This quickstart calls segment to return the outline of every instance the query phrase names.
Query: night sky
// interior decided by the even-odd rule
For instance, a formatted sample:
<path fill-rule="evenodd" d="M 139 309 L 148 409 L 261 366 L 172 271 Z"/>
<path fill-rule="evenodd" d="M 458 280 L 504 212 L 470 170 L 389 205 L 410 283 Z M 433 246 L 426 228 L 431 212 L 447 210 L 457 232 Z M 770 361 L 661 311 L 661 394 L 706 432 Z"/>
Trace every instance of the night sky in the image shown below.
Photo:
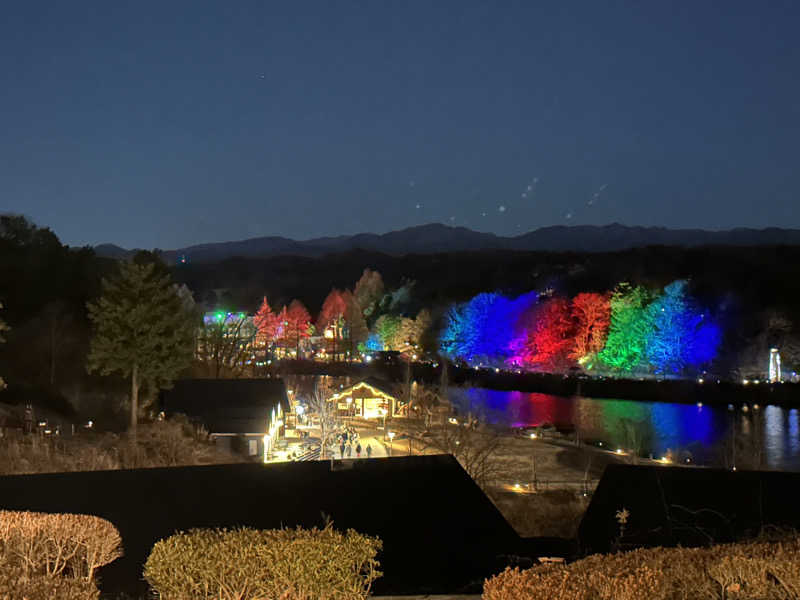
<path fill-rule="evenodd" d="M 800 227 L 798 149 L 800 137 L 800 1 L 559 2 L 300 2 L 177 2 L 5 2 L 0 17 L 0 212 L 21 213 L 54 230 L 66 244 L 114 243 L 127 247 L 170 247 L 275 234 L 298 239 L 370 231 L 377 233 L 435 221 L 510 235 L 553 224 L 623 224 L 721 229 L 739 226 Z"/>

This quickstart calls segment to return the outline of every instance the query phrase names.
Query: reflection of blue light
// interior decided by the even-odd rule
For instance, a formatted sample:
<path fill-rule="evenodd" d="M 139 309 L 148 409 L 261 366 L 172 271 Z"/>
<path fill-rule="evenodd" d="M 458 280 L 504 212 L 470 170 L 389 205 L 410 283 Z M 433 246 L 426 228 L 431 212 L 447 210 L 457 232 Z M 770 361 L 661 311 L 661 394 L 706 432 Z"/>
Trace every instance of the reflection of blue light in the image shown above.
<path fill-rule="evenodd" d="M 773 467 L 781 463 L 784 455 L 785 447 L 785 442 L 784 437 L 786 428 L 784 423 L 785 415 L 783 408 L 772 405 L 768 405 L 764 411 L 764 442 L 766 457 L 766 462 L 768 466 Z"/>
<path fill-rule="evenodd" d="M 469 413 L 486 419 L 490 423 L 511 427 L 536 426 L 548 423 L 560 426 L 576 426 L 583 440 L 596 440 L 623 445 L 631 436 L 643 439 L 630 441 L 650 446 L 642 449 L 644 455 L 651 453 L 659 457 L 669 448 L 676 450 L 690 449 L 695 463 L 719 466 L 721 457 L 715 451 L 721 444 L 730 442 L 732 420 L 736 424 L 738 435 L 745 435 L 739 416 L 728 412 L 725 406 L 706 405 L 701 408 L 693 404 L 658 403 L 575 397 L 570 398 L 534 393 L 494 391 L 476 388 L 450 388 L 448 396 L 457 413 L 465 416 Z M 751 427 L 763 427 L 763 444 L 767 467 L 800 471 L 800 411 L 768 405 L 763 407 L 763 422 L 755 417 L 760 411 L 747 416 Z M 760 432 L 752 431 L 749 437 Z"/>
<path fill-rule="evenodd" d="M 791 409 L 789 413 L 788 424 L 789 447 L 791 456 L 796 456 L 800 447 L 800 427 L 798 423 L 798 409 Z"/>

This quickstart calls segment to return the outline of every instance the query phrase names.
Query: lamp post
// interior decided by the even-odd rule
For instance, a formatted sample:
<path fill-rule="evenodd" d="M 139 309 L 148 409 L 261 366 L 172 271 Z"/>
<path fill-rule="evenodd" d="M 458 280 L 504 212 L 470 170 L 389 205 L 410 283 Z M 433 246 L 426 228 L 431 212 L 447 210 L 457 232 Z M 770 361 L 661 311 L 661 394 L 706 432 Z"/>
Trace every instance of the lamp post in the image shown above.
<path fill-rule="evenodd" d="M 388 435 L 390 442 L 389 456 L 391 457 L 392 455 L 393 443 L 393 439 L 395 436 L 395 432 L 388 432 Z"/>

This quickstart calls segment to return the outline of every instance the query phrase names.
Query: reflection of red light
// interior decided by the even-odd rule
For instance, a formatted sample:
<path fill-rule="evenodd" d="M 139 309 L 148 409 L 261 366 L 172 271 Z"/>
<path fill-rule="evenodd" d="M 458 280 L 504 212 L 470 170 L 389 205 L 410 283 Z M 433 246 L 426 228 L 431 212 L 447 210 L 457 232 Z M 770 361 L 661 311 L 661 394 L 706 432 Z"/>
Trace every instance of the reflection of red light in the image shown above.
<path fill-rule="evenodd" d="M 509 411 L 514 419 L 513 427 L 536 427 L 548 424 L 558 426 L 570 426 L 572 422 L 572 403 L 567 399 L 540 393 L 533 393 L 511 392 L 509 396 L 508 405 Z"/>

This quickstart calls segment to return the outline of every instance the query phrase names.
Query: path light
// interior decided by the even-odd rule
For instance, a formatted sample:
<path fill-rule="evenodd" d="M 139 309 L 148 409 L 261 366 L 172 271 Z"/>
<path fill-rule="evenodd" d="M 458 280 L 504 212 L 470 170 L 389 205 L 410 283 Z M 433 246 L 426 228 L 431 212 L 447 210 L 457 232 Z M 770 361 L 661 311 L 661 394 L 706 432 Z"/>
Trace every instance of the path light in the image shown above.
<path fill-rule="evenodd" d="M 698 408 L 702 408 L 703 407 L 703 403 L 702 402 L 698 402 L 697 405 Z"/>
<path fill-rule="evenodd" d="M 537 438 L 537 434 L 535 433 L 531 433 L 530 436 L 531 439 L 535 439 Z"/>
<path fill-rule="evenodd" d="M 623 454 L 623 450 L 621 448 L 617 448 L 616 450 L 616 454 L 620 455 Z"/>

